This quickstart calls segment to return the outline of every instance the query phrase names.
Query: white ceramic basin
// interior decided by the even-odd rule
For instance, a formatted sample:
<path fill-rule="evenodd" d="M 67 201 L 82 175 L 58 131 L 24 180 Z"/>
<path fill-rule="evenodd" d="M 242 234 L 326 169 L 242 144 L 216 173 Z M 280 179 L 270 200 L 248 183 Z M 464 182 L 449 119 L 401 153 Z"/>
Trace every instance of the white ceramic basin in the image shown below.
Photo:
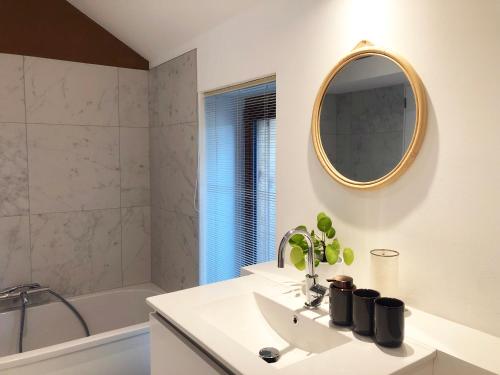
<path fill-rule="evenodd" d="M 286 295 L 265 296 L 256 292 L 252 292 L 220 300 L 200 307 L 199 313 L 201 318 L 257 356 L 261 348 L 268 347 L 274 347 L 280 351 L 281 357 L 279 361 L 272 364 L 274 367 L 281 368 L 303 360 L 349 342 L 351 338 L 315 321 L 326 314 L 325 310 L 311 311 L 304 314 L 303 303 L 304 299 Z"/>
<path fill-rule="evenodd" d="M 390 349 L 378 347 L 370 339 L 355 336 L 350 329 L 329 325 L 328 306 L 326 301 L 318 310 L 305 310 L 304 305 L 305 298 L 300 291 L 301 284 L 293 280 L 277 282 L 260 275 L 250 275 L 239 278 L 148 298 L 148 303 L 167 320 L 185 333 L 211 356 L 224 364 L 234 373 L 267 375 L 286 374 L 294 375 L 313 374 L 374 375 L 402 374 L 405 369 L 431 364 L 435 354 L 434 350 L 407 339 L 401 348 Z M 259 350 L 265 347 L 276 347 L 281 353 L 281 360 L 272 364 L 265 363 L 258 355 Z M 298 319 L 295 325 L 294 316 Z"/>

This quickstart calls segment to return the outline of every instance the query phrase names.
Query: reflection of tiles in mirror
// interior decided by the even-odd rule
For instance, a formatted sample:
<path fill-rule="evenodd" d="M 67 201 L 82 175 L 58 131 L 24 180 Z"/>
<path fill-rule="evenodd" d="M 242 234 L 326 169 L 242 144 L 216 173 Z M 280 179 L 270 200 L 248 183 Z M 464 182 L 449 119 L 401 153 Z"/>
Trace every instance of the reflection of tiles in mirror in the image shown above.
<path fill-rule="evenodd" d="M 404 84 L 390 86 L 339 94 L 327 94 L 324 99 L 321 115 L 321 137 L 324 149 L 331 162 L 339 172 L 349 178 L 359 181 L 368 181 L 377 179 L 387 174 L 399 163 L 411 140 L 415 124 L 415 108 L 413 94 Z M 405 107 L 405 92 L 409 93 L 407 100 L 410 105 Z"/>

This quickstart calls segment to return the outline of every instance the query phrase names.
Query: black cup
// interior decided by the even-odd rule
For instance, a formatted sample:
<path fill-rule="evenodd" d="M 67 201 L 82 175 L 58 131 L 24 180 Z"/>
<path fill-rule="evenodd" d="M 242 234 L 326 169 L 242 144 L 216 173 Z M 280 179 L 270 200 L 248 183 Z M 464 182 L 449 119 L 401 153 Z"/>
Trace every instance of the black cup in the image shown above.
<path fill-rule="evenodd" d="M 374 334 L 374 305 L 376 298 L 380 297 L 380 293 L 378 291 L 369 289 L 359 289 L 353 292 L 353 331 L 361 335 L 370 336 Z"/>
<path fill-rule="evenodd" d="M 375 319 L 374 331 L 375 341 L 380 345 L 386 347 L 399 347 L 402 343 L 404 339 L 404 302 L 394 298 L 389 298 L 383 297 L 375 300 L 375 308 L 374 321 Z"/>

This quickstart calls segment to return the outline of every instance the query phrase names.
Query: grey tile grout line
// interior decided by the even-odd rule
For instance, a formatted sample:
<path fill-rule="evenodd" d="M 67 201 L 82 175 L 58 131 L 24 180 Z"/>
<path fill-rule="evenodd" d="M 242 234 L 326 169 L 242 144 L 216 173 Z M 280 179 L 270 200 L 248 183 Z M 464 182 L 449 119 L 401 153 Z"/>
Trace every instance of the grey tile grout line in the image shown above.
<path fill-rule="evenodd" d="M 194 214 L 189 214 L 173 209 L 166 209 L 161 207 L 157 207 L 162 211 L 172 213 L 188 217 L 198 218 L 199 216 L 199 214 L 195 212 Z M 144 207 L 146 207 L 145 205 Z"/>
<path fill-rule="evenodd" d="M 30 175 L 28 133 L 27 103 L 26 88 L 26 75 L 25 62 L 26 58 L 23 54 L 22 58 L 23 60 L 22 70 L 23 76 L 23 93 L 24 97 L 25 131 L 26 159 L 26 168 L 27 176 L 26 174 L 27 184 L 27 198 L 28 210 L 27 214 L 28 218 L 28 239 L 29 253 L 30 275 L 30 282 L 33 282 L 33 278 L 32 251 L 32 241 L 31 234 L 32 230 L 31 223 L 31 214 L 30 191 Z"/>
<path fill-rule="evenodd" d="M 157 284 L 162 284 L 163 274 L 161 265 L 163 257 L 162 255 L 161 246 L 158 250 L 153 244 L 157 242 L 152 240 L 159 234 L 154 221 L 154 213 L 157 207 L 153 207 L 153 185 L 154 187 L 153 180 L 153 147 L 157 142 L 152 142 L 153 134 L 153 128 L 161 128 L 160 126 L 156 127 L 151 126 L 153 123 L 151 113 L 159 109 L 155 104 L 158 97 L 156 91 L 152 94 L 156 96 L 153 101 L 151 95 L 152 91 L 151 88 L 152 80 L 157 76 L 152 77 L 151 75 L 153 70 L 159 71 L 155 68 L 149 70 L 148 75 L 148 116 L 149 138 L 149 154 L 150 158 L 149 162 L 150 166 L 150 214 L 151 218 L 150 225 L 151 225 L 150 232 L 151 249 L 150 262 L 150 281 L 156 280 Z M 159 274 L 153 272 L 153 259 L 154 257 L 159 264 Z M 158 203 L 158 208 L 161 215 L 161 207 Z"/>
<path fill-rule="evenodd" d="M 24 214 L 7 215 L 0 215 L 0 219 L 14 218 L 19 217 L 27 217 L 29 216 L 29 212 L 28 212 Z"/>
<path fill-rule="evenodd" d="M 185 126 L 198 125 L 200 121 L 196 120 L 194 121 L 184 121 L 167 124 L 156 126 L 149 126 L 150 129 L 155 128 L 164 128 L 169 127 L 187 125 Z"/>
<path fill-rule="evenodd" d="M 153 162 L 152 147 L 151 136 L 152 138 L 151 125 L 151 97 L 150 99 L 151 91 L 151 69 L 149 69 L 147 75 L 147 100 L 148 130 L 148 153 L 149 161 L 148 159 L 149 167 L 149 193 L 150 221 L 150 231 L 149 235 L 150 247 L 149 245 L 150 250 L 149 273 L 149 282 L 152 282 L 153 278 L 153 269 L 152 265 L 153 259 L 153 219 L 153 209 L 152 178 L 152 168 Z"/>
<path fill-rule="evenodd" d="M 147 205 L 131 205 L 133 206 L 117 207 L 96 208 L 94 209 L 77 210 L 59 211 L 48 211 L 33 213 L 31 213 L 32 216 L 41 215 L 59 214 L 72 213 L 81 213 L 92 212 L 101 211 L 112 210 L 135 208 L 140 208 L 151 207 Z M 22 214 L 20 215 L 19 215 L 0 216 L 0 218 L 7 217 L 27 216 L 28 214 L 24 215 Z"/>
<path fill-rule="evenodd" d="M 121 123 L 120 114 L 120 74 L 119 69 L 120 68 L 116 67 L 117 83 L 117 104 L 118 126 L 118 156 L 120 176 L 119 177 L 119 184 L 120 192 L 119 190 L 120 200 L 120 258 L 121 266 L 120 264 L 121 285 L 123 288 L 124 284 L 124 280 L 123 257 L 123 226 L 122 203 L 122 174 L 123 172 L 121 162 L 121 132 L 120 127 Z"/>
<path fill-rule="evenodd" d="M 27 123 L 26 122 L 10 121 L 0 121 L 0 126 L 15 125 L 19 126 L 19 127 L 27 125 Z M 26 109 L 23 110 L 26 112 Z"/>
<path fill-rule="evenodd" d="M 22 123 L 16 122 L 12 122 L 12 124 L 20 124 L 18 125 L 26 124 L 29 126 L 53 126 L 76 127 L 86 127 L 109 128 L 122 128 L 143 129 L 147 129 L 150 127 L 148 126 L 130 126 L 110 125 L 106 125 L 84 124 L 72 124 L 62 123 L 58 124 L 50 123 L 38 122 Z M 0 126 L 2 124 L 9 124 L 9 122 L 0 122 Z"/>
<path fill-rule="evenodd" d="M 201 229 L 200 231 L 201 222 L 200 217 L 201 213 L 200 202 L 200 189 L 201 185 L 200 170 L 200 127 L 200 115 L 199 111 L 200 107 L 200 94 L 198 84 L 198 53 L 197 48 L 194 49 L 195 59 L 195 77 L 196 83 L 195 108 L 195 120 L 193 123 L 196 127 L 196 150 L 197 154 L 196 163 L 196 174 L 197 184 L 195 192 L 198 205 L 198 207 L 193 217 L 196 221 L 195 229 L 197 248 L 195 249 L 197 256 L 193 259 L 195 263 L 194 265 L 196 277 L 196 285 L 200 285 L 200 237 Z"/>
<path fill-rule="evenodd" d="M 151 168 L 153 164 L 153 145 L 156 142 L 151 142 L 153 135 L 154 129 L 162 129 L 166 127 L 166 125 L 150 126 L 152 125 L 151 118 L 149 118 L 150 124 L 149 122 L 150 146 L 150 187 L 154 186 L 153 185 L 151 179 L 153 175 Z M 160 248 L 155 251 L 157 255 L 158 261 L 160 265 L 159 268 L 159 274 L 156 274 L 156 281 L 158 285 L 163 285 L 164 277 L 164 270 L 162 264 L 162 260 L 164 257 L 161 245 Z M 160 204 L 157 205 L 157 207 L 153 208 L 153 194 L 151 194 L 151 244 L 153 244 L 153 237 L 154 219 L 153 215 L 157 208 L 161 216 L 161 211 L 164 211 Z M 152 265 L 153 259 L 153 246 L 151 246 L 151 282 L 153 282 L 153 269 Z M 148 78 L 148 95 L 149 95 L 150 91 L 150 82 Z M 168 145 L 159 144 L 160 150 Z M 161 228 L 158 232 L 157 230 L 154 231 L 157 235 L 161 233 Z M 158 105 L 154 109 L 159 110 Z M 158 95 L 155 99 L 159 100 Z M 148 110 L 148 118 L 150 114 Z M 166 65 L 169 62 L 165 62 Z M 151 99 L 148 97 L 148 101 Z"/>

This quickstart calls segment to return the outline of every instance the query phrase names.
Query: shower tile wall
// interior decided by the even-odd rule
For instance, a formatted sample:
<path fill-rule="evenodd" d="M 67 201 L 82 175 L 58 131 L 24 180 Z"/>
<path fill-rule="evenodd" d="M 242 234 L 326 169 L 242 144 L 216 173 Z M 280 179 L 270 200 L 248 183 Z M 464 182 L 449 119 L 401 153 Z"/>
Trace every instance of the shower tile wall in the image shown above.
<path fill-rule="evenodd" d="M 150 196 L 149 185 L 148 72 L 144 71 L 5 54 L 0 54 L 0 288 L 24 282 L 41 282 L 66 295 L 75 295 L 150 281 Z"/>
<path fill-rule="evenodd" d="M 198 285 L 198 214 L 194 206 L 194 198 L 196 189 L 198 120 L 197 111 L 196 49 L 160 65 L 150 71 L 150 117 L 152 220 L 152 280 L 166 291 L 172 291 Z"/>

